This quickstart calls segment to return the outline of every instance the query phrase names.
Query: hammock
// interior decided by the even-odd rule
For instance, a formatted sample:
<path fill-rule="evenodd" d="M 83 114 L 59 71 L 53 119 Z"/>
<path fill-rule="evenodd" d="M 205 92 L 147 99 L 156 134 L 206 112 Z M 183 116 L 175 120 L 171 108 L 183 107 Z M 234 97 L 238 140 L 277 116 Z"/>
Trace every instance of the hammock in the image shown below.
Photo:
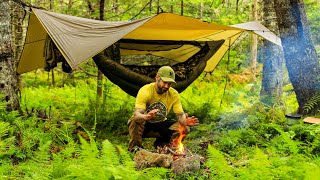
<path fill-rule="evenodd" d="M 187 88 L 203 71 L 206 66 L 206 63 L 212 56 L 223 44 L 225 40 L 217 41 L 206 41 L 202 42 L 190 41 L 187 42 L 183 41 L 153 41 L 131 40 L 120 40 L 118 44 L 111 46 L 106 50 L 93 57 L 94 61 L 105 76 L 111 81 L 123 90 L 130 95 L 135 96 L 140 88 L 144 85 L 153 82 L 156 74 L 161 65 L 154 65 L 150 64 L 143 66 L 121 64 L 121 54 L 116 52 L 121 52 L 121 49 L 125 49 L 130 47 L 131 50 L 137 50 L 150 52 L 159 51 L 164 51 L 164 49 L 170 50 L 173 48 L 180 48 L 186 45 L 191 45 L 199 48 L 199 51 L 197 52 L 184 62 L 176 63 L 172 66 L 176 74 L 176 82 L 173 86 L 177 91 L 181 92 Z"/>

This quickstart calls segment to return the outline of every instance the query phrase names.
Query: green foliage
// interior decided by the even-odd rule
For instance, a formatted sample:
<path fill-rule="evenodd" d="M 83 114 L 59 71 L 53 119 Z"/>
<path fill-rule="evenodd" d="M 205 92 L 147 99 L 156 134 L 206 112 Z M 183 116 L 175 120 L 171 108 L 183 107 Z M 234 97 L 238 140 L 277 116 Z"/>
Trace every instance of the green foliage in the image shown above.
<path fill-rule="evenodd" d="M 309 99 L 307 103 L 303 106 L 303 109 L 306 113 L 310 113 L 312 111 L 315 113 L 319 113 L 320 115 L 320 92 L 317 93 L 312 97 Z"/>
<path fill-rule="evenodd" d="M 320 24 L 320 18 L 319 13 L 316 12 L 320 9 L 320 4 L 318 0 L 306 0 L 305 3 L 305 7 L 308 20 L 309 24 L 310 24 L 311 36 L 314 43 L 316 47 L 316 49 L 319 55 L 320 49 L 320 45 L 319 47 L 320 41 L 320 32 L 319 28 Z"/>
<path fill-rule="evenodd" d="M 214 146 L 209 145 L 208 148 L 208 159 L 206 164 L 208 167 L 212 172 L 212 176 L 218 179 L 229 179 L 233 177 L 232 174 L 232 170 L 229 166 L 227 160 L 225 159 L 223 154 L 218 150 L 213 147 Z"/>
<path fill-rule="evenodd" d="M 15 138 L 14 136 L 10 136 L 10 131 L 14 130 L 13 129 L 10 125 L 10 124 L 6 122 L 0 121 L 0 159 L 1 159 L 6 156 L 11 156 L 9 155 L 13 154 L 14 148 Z"/>
<path fill-rule="evenodd" d="M 21 98 L 22 110 L 26 112 L 26 117 L 20 115 L 16 112 L 6 112 L 4 103 L 0 103 L 0 178 L 5 179 L 176 179 L 315 179 L 320 173 L 320 126 L 303 124 L 301 119 L 292 124 L 284 116 L 286 111 L 293 112 L 298 108 L 292 85 L 285 86 L 283 96 L 285 103 L 271 107 L 259 102 L 260 77 L 254 82 L 245 79 L 246 69 L 249 65 L 250 39 L 234 44 L 231 49 L 229 61 L 225 56 L 212 74 L 204 74 L 181 94 L 183 107 L 188 114 L 198 117 L 202 124 L 192 128 L 190 133 L 184 141 L 185 145 L 194 153 L 207 156 L 206 163 L 201 167 L 201 171 L 175 176 L 166 168 L 152 168 L 136 171 L 132 156 L 125 150 L 128 142 L 127 129 L 127 120 L 133 112 L 134 98 L 127 95 L 119 88 L 108 81 L 103 83 L 103 97 L 101 101 L 96 101 L 96 79 L 90 76 L 98 73 L 93 61 L 81 65 L 79 69 L 68 75 L 55 70 L 56 87 L 50 86 L 50 74 L 40 70 L 22 75 L 24 86 Z M 183 15 L 200 18 L 205 21 L 229 25 L 248 21 L 250 16 L 251 3 L 239 1 L 186 0 L 184 4 Z M 105 1 L 105 19 L 109 21 L 134 19 L 155 14 L 157 10 L 157 1 L 131 1 Z M 98 19 L 99 15 L 99 1 L 57 1 L 53 0 L 53 11 L 73 15 Z M 306 5 L 312 32 L 317 32 L 318 4 L 313 0 L 307 0 Z M 179 0 L 159 1 L 162 10 L 179 14 L 181 9 Z M 49 8 L 49 3 L 31 0 L 32 5 Z M 84 131 L 84 127 L 91 130 L 83 132 L 88 136 L 76 136 L 78 130 Z M 319 105 L 313 101 L 306 105 L 306 110 Z M 319 33 L 312 33 L 315 40 Z M 201 17 L 200 2 L 203 6 Z M 236 12 L 236 2 L 238 2 L 238 9 Z M 236 78 L 232 73 L 238 73 Z"/>

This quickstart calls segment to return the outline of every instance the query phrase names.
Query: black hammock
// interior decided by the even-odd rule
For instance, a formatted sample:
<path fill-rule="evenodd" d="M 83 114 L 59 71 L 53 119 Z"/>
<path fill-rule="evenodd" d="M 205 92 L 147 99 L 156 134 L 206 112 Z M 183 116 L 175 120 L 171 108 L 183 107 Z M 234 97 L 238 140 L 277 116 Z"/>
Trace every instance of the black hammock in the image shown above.
<path fill-rule="evenodd" d="M 148 63 L 147 65 L 133 65 L 121 62 L 121 60 L 126 58 L 126 56 L 121 54 L 121 50 L 126 49 L 131 49 L 143 52 L 148 56 L 149 52 L 164 51 L 168 51 L 173 49 L 177 49 L 185 45 L 191 45 L 199 48 L 200 50 L 183 62 L 177 62 L 170 66 L 174 69 L 176 76 L 176 81 L 177 83 L 172 86 L 179 92 L 181 92 L 187 88 L 203 71 L 206 66 L 207 61 L 210 59 L 223 44 L 225 40 L 215 41 L 180 41 L 150 40 L 140 40 L 122 39 L 106 49 L 92 58 L 102 73 L 112 82 L 117 85 L 128 94 L 132 96 L 136 96 L 139 89 L 144 85 L 155 81 L 155 76 L 158 70 L 162 65 Z M 168 63 L 171 60 L 166 59 Z M 129 58 L 135 56 L 129 56 Z"/>

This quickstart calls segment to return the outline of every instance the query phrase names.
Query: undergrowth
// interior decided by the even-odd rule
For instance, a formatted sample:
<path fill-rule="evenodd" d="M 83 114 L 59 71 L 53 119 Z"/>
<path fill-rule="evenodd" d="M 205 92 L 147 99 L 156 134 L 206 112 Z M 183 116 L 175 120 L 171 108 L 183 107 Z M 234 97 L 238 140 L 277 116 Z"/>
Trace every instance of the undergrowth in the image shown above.
<path fill-rule="evenodd" d="M 178 175 L 173 174 L 169 169 L 157 168 L 149 168 L 138 172 L 132 159 L 134 154 L 127 152 L 128 139 L 127 128 L 127 121 L 133 112 L 134 98 L 126 94 L 119 88 L 108 81 L 104 82 L 102 99 L 97 103 L 95 95 L 96 84 L 94 80 L 79 74 L 74 76 L 75 80 L 69 80 L 55 87 L 47 86 L 47 73 L 37 76 L 38 83 L 33 83 L 35 79 L 25 76 L 25 87 L 22 92 L 21 103 L 25 115 L 21 116 L 16 112 L 6 112 L 4 103 L 0 106 L 0 176 L 4 179 L 317 179 L 320 172 L 320 126 L 305 124 L 300 120 L 286 119 L 285 114 L 296 106 L 289 97 L 295 98 L 290 90 L 285 90 L 286 104 L 277 104 L 272 107 L 259 102 L 259 83 L 253 83 L 241 84 L 234 81 L 227 84 L 224 91 L 225 82 L 223 77 L 205 76 L 203 75 L 190 86 L 181 94 L 183 107 L 189 115 L 195 115 L 201 122 L 199 126 L 191 128 L 191 132 L 184 140 L 185 145 L 192 153 L 204 156 L 206 161 L 201 167 L 200 171 Z M 76 78 L 88 78 L 80 81 Z"/>

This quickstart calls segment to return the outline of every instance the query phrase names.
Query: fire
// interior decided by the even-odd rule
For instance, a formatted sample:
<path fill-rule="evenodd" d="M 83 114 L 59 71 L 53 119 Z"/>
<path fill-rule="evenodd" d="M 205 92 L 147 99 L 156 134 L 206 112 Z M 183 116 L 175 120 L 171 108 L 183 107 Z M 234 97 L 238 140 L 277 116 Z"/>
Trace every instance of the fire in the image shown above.
<path fill-rule="evenodd" d="M 183 138 L 187 135 L 183 132 L 185 132 L 185 126 L 183 126 L 179 124 L 178 126 L 179 136 L 173 140 L 172 144 L 170 145 L 174 147 L 176 152 L 178 153 L 182 153 L 183 155 L 184 151 L 184 146 L 182 142 Z"/>

